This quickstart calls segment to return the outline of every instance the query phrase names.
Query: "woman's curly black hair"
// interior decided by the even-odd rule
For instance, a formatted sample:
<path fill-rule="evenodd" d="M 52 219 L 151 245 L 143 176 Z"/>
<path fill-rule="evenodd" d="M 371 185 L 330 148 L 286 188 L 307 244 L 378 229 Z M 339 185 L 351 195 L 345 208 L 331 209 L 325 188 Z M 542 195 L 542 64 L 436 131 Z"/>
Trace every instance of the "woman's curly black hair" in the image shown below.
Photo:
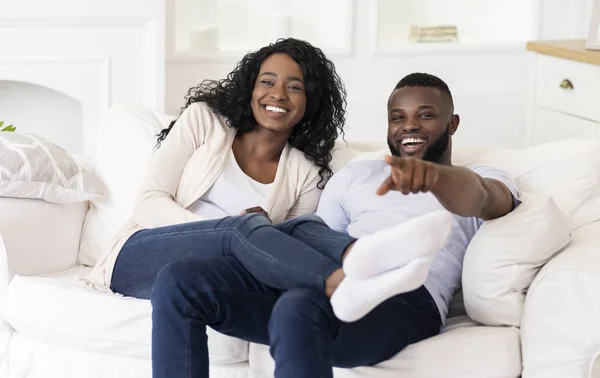
<path fill-rule="evenodd" d="M 343 127 L 345 122 L 346 90 L 332 63 L 321 50 L 304 41 L 289 38 L 276 40 L 276 42 L 244 56 L 233 71 L 220 81 L 206 80 L 189 90 L 185 98 L 186 102 L 182 111 L 194 102 L 205 102 L 216 113 L 227 117 L 229 126 L 238 129 L 238 133 L 252 130 L 256 124 L 251 107 L 252 94 L 261 64 L 265 58 L 275 53 L 285 53 L 298 63 L 304 76 L 307 104 L 305 113 L 302 119 L 295 127 L 288 141 L 291 145 L 304 153 L 307 158 L 320 168 L 319 173 L 321 177 L 320 186 L 333 174 L 329 164 L 332 158 L 331 152 L 339 135 L 344 133 Z M 174 121 L 158 134 L 157 147 L 165 139 L 176 121 Z"/>

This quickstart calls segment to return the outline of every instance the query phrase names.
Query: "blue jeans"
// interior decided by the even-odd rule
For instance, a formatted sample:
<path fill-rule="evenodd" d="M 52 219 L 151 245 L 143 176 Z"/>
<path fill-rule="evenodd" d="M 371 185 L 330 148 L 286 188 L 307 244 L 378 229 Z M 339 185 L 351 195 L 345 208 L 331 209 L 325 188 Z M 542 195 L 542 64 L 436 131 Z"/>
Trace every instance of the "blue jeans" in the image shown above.
<path fill-rule="evenodd" d="M 214 257 L 170 264 L 159 272 L 152 294 L 153 315 L 152 348 L 153 378 L 209 378 L 209 366 L 206 329 L 207 325 L 222 333 L 252 342 L 270 345 L 270 351 L 275 361 L 275 378 L 333 378 L 332 366 L 351 367 L 372 365 L 391 358 L 408 345 L 438 334 L 441 326 L 439 311 L 428 291 L 423 287 L 411 292 L 395 296 L 382 303 L 362 319 L 352 323 L 343 323 L 335 317 L 328 298 L 323 291 L 308 287 L 300 287 L 284 291 L 273 288 L 260 282 L 235 257 Z"/>
<path fill-rule="evenodd" d="M 355 239 L 345 234 L 331 230 L 320 218 L 314 215 L 308 215 L 274 225 L 264 216 L 257 214 L 188 223 L 139 231 L 130 237 L 121 250 L 115 265 L 111 284 L 114 291 L 124 295 L 145 299 L 150 299 L 151 289 L 159 271 L 166 266 L 174 262 L 217 257 L 234 257 L 260 281 L 274 288 L 285 289 L 300 287 L 311 287 L 324 291 L 324 280 L 342 266 L 342 256 L 346 249 Z"/>

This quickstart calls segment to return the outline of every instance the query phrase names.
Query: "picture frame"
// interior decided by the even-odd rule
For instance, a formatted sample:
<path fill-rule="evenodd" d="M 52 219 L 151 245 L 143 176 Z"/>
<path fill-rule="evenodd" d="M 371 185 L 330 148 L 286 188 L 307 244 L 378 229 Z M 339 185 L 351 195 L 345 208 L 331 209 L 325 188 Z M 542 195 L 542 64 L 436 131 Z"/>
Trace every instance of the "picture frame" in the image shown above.
<path fill-rule="evenodd" d="M 588 37 L 585 45 L 586 49 L 595 50 L 600 50 L 600 0 L 595 0 L 593 9 L 591 22 Z"/>

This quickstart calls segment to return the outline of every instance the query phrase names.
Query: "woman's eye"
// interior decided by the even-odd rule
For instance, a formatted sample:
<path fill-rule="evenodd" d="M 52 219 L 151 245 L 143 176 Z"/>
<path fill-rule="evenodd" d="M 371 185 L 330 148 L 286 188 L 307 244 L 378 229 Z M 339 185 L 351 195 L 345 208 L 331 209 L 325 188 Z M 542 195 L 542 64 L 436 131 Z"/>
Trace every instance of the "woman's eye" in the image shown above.
<path fill-rule="evenodd" d="M 272 81 L 268 80 L 263 80 L 260 82 L 266 85 L 274 85 L 274 83 Z"/>
<path fill-rule="evenodd" d="M 303 89 L 300 87 L 295 85 L 291 85 L 290 87 L 289 85 L 289 89 L 295 91 L 300 91 Z"/>

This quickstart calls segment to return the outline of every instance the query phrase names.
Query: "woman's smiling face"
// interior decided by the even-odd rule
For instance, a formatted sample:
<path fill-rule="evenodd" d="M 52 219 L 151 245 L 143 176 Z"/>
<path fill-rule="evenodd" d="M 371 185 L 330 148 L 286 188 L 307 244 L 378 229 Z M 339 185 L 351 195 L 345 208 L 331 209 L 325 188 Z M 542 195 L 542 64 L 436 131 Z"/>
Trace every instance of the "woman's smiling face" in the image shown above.
<path fill-rule="evenodd" d="M 251 104 L 253 114 L 258 126 L 274 132 L 291 131 L 304 117 L 307 102 L 305 89 L 304 76 L 298 63 L 285 53 L 275 53 L 263 60 L 253 90 Z"/>

